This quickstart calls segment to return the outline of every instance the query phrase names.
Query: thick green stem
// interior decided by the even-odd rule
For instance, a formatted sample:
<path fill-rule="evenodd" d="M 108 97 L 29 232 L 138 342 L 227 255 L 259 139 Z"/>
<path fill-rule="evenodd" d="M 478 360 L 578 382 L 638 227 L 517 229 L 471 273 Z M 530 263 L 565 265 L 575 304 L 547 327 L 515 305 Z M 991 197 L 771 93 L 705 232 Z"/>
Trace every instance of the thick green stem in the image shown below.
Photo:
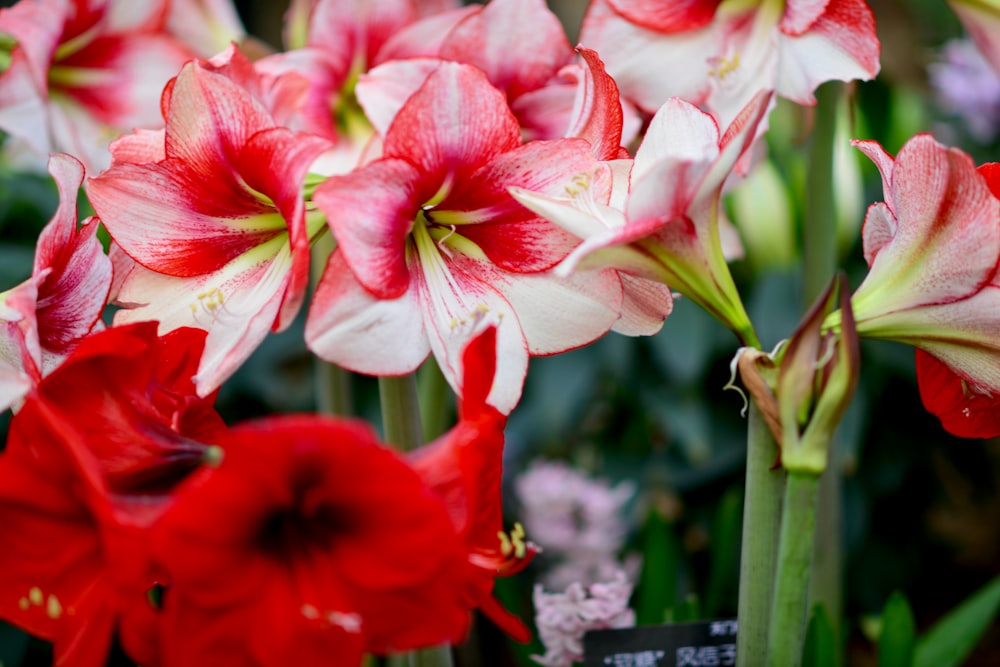
<path fill-rule="evenodd" d="M 842 664 L 841 637 L 840 632 L 843 616 L 843 510 L 843 470 L 835 438 L 829 453 L 829 462 L 820 479 L 818 504 L 816 516 L 816 535 L 809 595 L 809 609 L 820 603 L 826 610 L 839 652 L 834 658 L 834 665 Z"/>
<path fill-rule="evenodd" d="M 423 444 L 423 438 L 416 378 L 415 373 L 400 377 L 379 377 L 379 385 L 385 440 L 403 451 L 410 451 Z M 453 663 L 450 646 L 445 645 L 416 650 L 390 659 L 390 664 L 402 667 L 452 667 Z"/>
<path fill-rule="evenodd" d="M 410 451 L 423 444 L 423 439 L 416 380 L 416 376 L 412 374 L 399 377 L 379 377 L 379 387 L 385 440 L 403 451 Z"/>
<path fill-rule="evenodd" d="M 800 666 L 807 627 L 809 584 L 814 546 L 814 536 L 818 498 L 819 476 L 808 472 L 788 471 L 781 526 L 777 567 L 768 641 L 767 666 L 772 667 L 796 667 Z"/>
<path fill-rule="evenodd" d="M 354 407 L 351 380 L 351 373 L 338 366 L 326 362 L 318 357 L 314 357 L 315 371 L 314 375 L 317 411 L 324 414 L 343 416 L 354 416 Z M 336 246 L 332 234 L 324 232 L 315 240 L 311 249 L 311 284 L 315 287 L 320 281 L 327 259 Z"/>
<path fill-rule="evenodd" d="M 756 667 L 764 664 L 767 650 L 767 639 L 778 541 L 784 473 L 783 469 L 771 470 L 779 456 L 778 447 L 755 403 L 751 400 L 748 419 L 746 488 L 744 502 L 738 608 L 737 663 L 740 667 Z"/>
<path fill-rule="evenodd" d="M 843 86 L 840 82 L 828 82 L 817 89 L 816 119 L 812 137 L 807 184 L 806 214 L 803 229 L 804 302 L 807 307 L 826 289 L 836 270 L 837 260 L 837 227 L 835 194 L 833 179 L 835 130 L 837 113 Z"/>
<path fill-rule="evenodd" d="M 447 430 L 451 414 L 449 398 L 451 394 L 451 389 L 432 355 L 424 363 L 418 371 L 417 378 L 420 401 L 421 420 L 423 425 L 423 435 L 425 442 L 429 442 L 436 438 Z"/>
<path fill-rule="evenodd" d="M 325 414 L 341 416 L 350 416 L 354 414 L 353 396 L 351 385 L 351 373 L 338 366 L 324 362 L 316 357 L 315 376 L 315 384 L 317 408 L 318 412 Z"/>
<path fill-rule="evenodd" d="M 453 661 L 450 646 L 440 646 L 389 656 L 386 660 L 386 667 L 452 667 Z"/>
<path fill-rule="evenodd" d="M 807 183 L 806 222 L 803 229 L 804 251 L 804 302 L 807 307 L 827 287 L 837 267 L 837 228 L 834 174 L 834 163 L 837 117 L 844 103 L 845 85 L 839 82 L 828 82 L 817 90 L 816 120 L 811 145 L 809 173 Z M 841 636 L 843 597 L 842 550 L 842 500 L 841 495 L 842 475 L 836 451 L 831 451 L 830 462 L 822 478 L 817 518 L 817 531 L 810 604 L 822 604 L 827 611 L 835 638 Z"/>

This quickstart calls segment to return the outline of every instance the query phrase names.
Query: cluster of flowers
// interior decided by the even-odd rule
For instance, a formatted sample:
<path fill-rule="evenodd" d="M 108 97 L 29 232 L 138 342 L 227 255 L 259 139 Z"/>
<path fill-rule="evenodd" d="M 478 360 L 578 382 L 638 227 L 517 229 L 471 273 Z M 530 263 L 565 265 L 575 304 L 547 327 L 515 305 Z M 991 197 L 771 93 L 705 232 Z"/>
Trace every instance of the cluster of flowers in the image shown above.
<path fill-rule="evenodd" d="M 631 627 L 635 625 L 635 613 L 627 606 L 633 587 L 623 572 L 618 572 L 610 581 L 592 584 L 586 587 L 578 581 L 569 585 L 564 593 L 546 593 L 540 585 L 536 585 L 533 595 L 539 635 L 546 649 L 545 655 L 532 656 L 537 662 L 545 667 L 571 667 L 573 663 L 584 661 L 583 636 L 587 631 Z"/>
<path fill-rule="evenodd" d="M 505 418 L 485 402 L 495 369 L 495 329 L 486 329 L 465 351 L 466 379 L 458 424 L 436 441 L 403 458 L 382 444 L 366 423 L 307 415 L 286 415 L 227 428 L 212 406 L 214 396 L 199 397 L 192 379 L 204 344 L 205 332 L 183 327 L 158 338 L 154 322 L 110 328 L 85 338 L 55 371 L 42 380 L 15 415 L 0 466 L 0 512 L 5 528 L 0 538 L 0 616 L 53 643 L 57 664 L 103 666 L 114 635 L 132 658 L 145 665 L 239 665 L 318 664 L 335 658 L 336 664 L 359 664 L 365 652 L 385 653 L 462 640 L 477 607 L 516 638 L 527 640 L 527 629 L 490 597 L 495 576 L 517 572 L 535 553 L 517 531 L 501 540 L 500 478 Z"/>
<path fill-rule="evenodd" d="M 636 484 L 625 480 L 612 487 L 606 480 L 593 479 L 562 461 L 536 461 L 517 477 L 513 488 L 521 509 L 521 522 L 542 549 L 549 568 L 538 578 L 551 590 L 562 590 L 575 583 L 584 585 L 613 580 L 621 570 L 635 576 L 639 562 L 631 559 L 623 563 L 620 557 L 630 527 L 625 517 L 625 505 L 635 496 Z"/>
<path fill-rule="evenodd" d="M 286 20 L 286 52 L 251 58 L 231 5 L 210 1 L 24 0 L 0 13 L 0 128 L 31 149 L 69 151 L 48 163 L 61 195 L 60 208 L 39 239 L 33 274 L 0 302 L 0 407 L 17 409 L 0 466 L 0 615 L 53 642 L 59 664 L 100 665 L 113 633 L 141 664 L 310 664 L 321 655 L 352 665 L 367 651 L 381 653 L 461 639 L 477 606 L 520 639 L 526 630 L 490 598 L 493 577 L 521 566 L 532 554 L 519 531 L 503 535 L 498 496 L 504 418 L 519 400 L 529 358 L 585 345 L 611 330 L 636 336 L 656 333 L 671 310 L 673 289 L 705 307 L 748 345 L 758 344 L 723 255 L 719 197 L 731 172 L 746 172 L 775 94 L 808 104 L 822 81 L 873 78 L 879 67 L 872 14 L 863 0 L 691 1 L 594 0 L 575 51 L 542 0 L 500 0 L 464 8 L 448 0 L 294 0 Z M 916 344 L 924 400 L 957 432 L 1000 432 L 995 291 L 1000 229 L 993 167 L 977 171 L 966 157 L 923 136 L 908 142 L 895 161 L 870 142 L 859 146 L 883 171 L 887 202 L 871 207 L 865 229 L 865 253 L 873 269 L 853 303 L 859 333 Z M 308 306 L 305 340 L 316 356 L 354 371 L 381 376 L 410 374 L 431 354 L 460 398 L 460 423 L 442 439 L 402 459 L 382 448 L 367 428 L 352 422 L 300 415 L 227 429 L 212 410 L 212 395 L 272 330 L 284 330 L 305 307 L 311 274 L 321 274 Z M 73 201 L 85 175 L 84 187 L 97 216 L 78 227 Z M 112 237 L 107 256 L 96 238 L 98 219 Z M 99 318 L 108 302 L 120 307 L 107 331 Z"/>

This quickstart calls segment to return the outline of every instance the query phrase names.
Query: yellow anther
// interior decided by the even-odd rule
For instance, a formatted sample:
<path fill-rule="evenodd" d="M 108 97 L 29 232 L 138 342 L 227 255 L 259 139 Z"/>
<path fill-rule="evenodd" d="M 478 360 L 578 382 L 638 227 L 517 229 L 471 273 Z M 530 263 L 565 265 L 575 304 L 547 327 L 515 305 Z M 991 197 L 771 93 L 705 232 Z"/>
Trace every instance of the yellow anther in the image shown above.
<path fill-rule="evenodd" d="M 209 445 L 206 449 L 203 455 L 203 462 L 207 465 L 214 467 L 219 467 L 226 456 L 223 448 L 217 445 Z"/>
<path fill-rule="evenodd" d="M 47 599 L 46 608 L 46 613 L 50 619 L 57 619 L 61 617 L 63 610 L 61 603 L 56 596 L 50 594 Z"/>
<path fill-rule="evenodd" d="M 723 79 L 729 74 L 738 69 L 740 65 L 740 57 L 737 51 L 731 59 L 723 57 L 716 58 L 714 61 L 719 66 L 715 69 L 709 71 L 709 76 L 714 76 Z"/>
<path fill-rule="evenodd" d="M 507 534 L 502 531 L 498 531 L 497 535 L 499 539 L 501 544 L 500 548 L 502 556 L 509 556 L 513 551 L 513 547 L 509 538 Z"/>
<path fill-rule="evenodd" d="M 520 559 L 525 557 L 527 549 L 524 539 L 526 534 L 522 525 L 518 521 L 511 532 L 511 541 L 513 545 L 515 556 Z"/>
<path fill-rule="evenodd" d="M 301 610 L 302 615 L 306 618 L 310 620 L 314 620 L 318 619 L 320 615 L 319 611 L 316 607 L 312 605 L 307 603 L 302 605 Z"/>
<path fill-rule="evenodd" d="M 30 606 L 30 602 L 27 597 L 21 597 L 18 604 L 20 609 L 25 612 Z"/>
<path fill-rule="evenodd" d="M 190 304 L 192 312 L 197 312 L 199 306 L 211 313 L 223 305 L 224 301 L 224 295 L 220 288 L 215 287 L 195 294 L 198 303 Z"/>
<path fill-rule="evenodd" d="M 43 593 L 40 588 L 36 586 L 31 588 L 28 593 L 28 598 L 33 605 L 40 606 L 43 602 L 44 598 Z"/>

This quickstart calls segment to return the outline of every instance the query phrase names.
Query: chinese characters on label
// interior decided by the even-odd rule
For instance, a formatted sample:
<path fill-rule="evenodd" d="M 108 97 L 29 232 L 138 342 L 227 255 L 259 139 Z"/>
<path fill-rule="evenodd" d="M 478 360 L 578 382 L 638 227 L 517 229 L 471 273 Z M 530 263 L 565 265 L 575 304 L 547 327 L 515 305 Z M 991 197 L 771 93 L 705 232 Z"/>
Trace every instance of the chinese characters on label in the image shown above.
<path fill-rule="evenodd" d="M 711 637 L 724 636 L 735 636 L 737 632 L 738 626 L 736 620 L 724 620 L 720 621 L 714 621 L 710 623 L 709 631 Z"/>
<path fill-rule="evenodd" d="M 690 646 L 677 648 L 675 667 L 729 667 L 735 665 L 736 649 L 736 644 L 724 644 L 717 646 L 706 646 L 698 647 Z"/>
<path fill-rule="evenodd" d="M 665 651 L 659 651 L 648 650 L 632 653 L 618 653 L 605 657 L 603 663 L 612 667 L 666 667 L 659 662 L 665 655 Z"/>

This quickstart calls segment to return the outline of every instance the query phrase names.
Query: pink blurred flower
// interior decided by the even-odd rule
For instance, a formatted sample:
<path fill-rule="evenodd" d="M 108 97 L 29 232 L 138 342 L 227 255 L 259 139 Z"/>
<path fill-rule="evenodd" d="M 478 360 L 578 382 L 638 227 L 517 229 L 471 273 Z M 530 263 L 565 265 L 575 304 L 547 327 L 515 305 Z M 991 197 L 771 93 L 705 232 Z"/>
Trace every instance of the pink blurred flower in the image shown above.
<path fill-rule="evenodd" d="M 707 107 L 727 126 L 758 90 L 768 90 L 802 104 L 814 104 L 813 90 L 827 80 L 872 79 L 879 70 L 879 44 L 871 11 L 863 0 L 787 0 L 755 0 L 737 3 L 722 3 L 718 0 L 691 0 L 681 3 L 658 3 L 639 0 L 596 0 L 590 4 L 582 29 L 580 42 L 599 52 L 626 98 L 651 113 L 673 96 Z"/>
<path fill-rule="evenodd" d="M 126 0 L 23 0 L 12 7 L 0 9 L 0 57 L 9 63 L 0 75 L 0 128 L 29 145 L 39 156 L 61 150 L 81 159 L 89 172 L 97 172 L 109 164 L 108 143 L 119 135 L 135 128 L 153 128 L 162 126 L 159 103 L 162 87 L 191 55 L 190 51 L 164 29 L 165 0 L 137 3 Z"/>
<path fill-rule="evenodd" d="M 595 583 L 585 589 L 579 582 L 572 583 L 563 593 L 546 593 L 540 585 L 535 586 L 533 597 L 536 614 L 535 619 L 540 638 L 546 650 L 545 654 L 531 656 L 536 662 L 547 667 L 568 667 L 583 660 L 583 634 L 590 630 L 632 627 L 635 623 L 635 615 L 628 605 L 633 586 L 620 571 L 613 580 L 603 583 Z"/>
<path fill-rule="evenodd" d="M 929 81 L 943 107 L 957 115 L 964 123 L 973 137 L 982 142 L 992 141 L 1000 132 L 1000 77 L 973 43 L 966 40 L 951 40 L 942 47 L 940 60 L 928 66 Z"/>

